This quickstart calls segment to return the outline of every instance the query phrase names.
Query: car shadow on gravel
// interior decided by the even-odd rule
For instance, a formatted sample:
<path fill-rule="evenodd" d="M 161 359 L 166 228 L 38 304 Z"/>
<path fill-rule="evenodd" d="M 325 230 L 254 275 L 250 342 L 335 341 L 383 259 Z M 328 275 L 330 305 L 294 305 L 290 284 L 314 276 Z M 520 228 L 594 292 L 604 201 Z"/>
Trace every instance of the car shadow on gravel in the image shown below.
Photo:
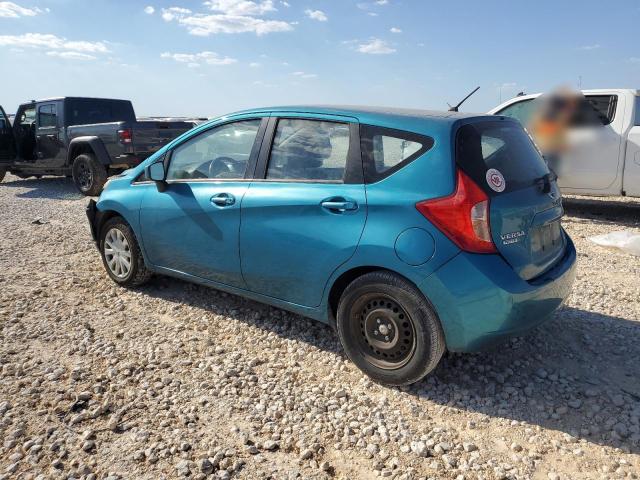
<path fill-rule="evenodd" d="M 567 433 L 576 443 L 580 440 L 640 453 L 640 436 L 631 417 L 640 415 L 640 333 L 640 323 L 620 318 L 564 306 L 547 324 L 525 337 L 515 338 L 489 351 L 473 354 L 446 354 L 436 371 L 424 380 L 403 390 L 419 399 L 496 418 L 502 418 Z M 305 342 L 321 350 L 344 356 L 336 334 L 329 326 L 241 297 L 166 277 L 158 277 L 142 290 L 145 294 L 162 299 L 177 306 L 182 304 L 201 309 L 215 315 L 231 316 L 247 324 L 291 340 Z"/>
<path fill-rule="evenodd" d="M 28 190 L 16 194 L 15 196 L 21 198 L 40 198 L 56 200 L 76 200 L 84 197 L 76 188 L 71 178 L 59 177 L 46 177 L 38 179 L 33 178 L 25 179 L 18 179 L 14 177 L 10 180 L 6 180 L 0 184 L 0 188 L 19 188 Z"/>
<path fill-rule="evenodd" d="M 566 216 L 579 218 L 595 223 L 613 223 L 620 225 L 634 227 L 640 226 L 640 202 L 629 201 L 631 202 L 600 199 L 587 199 L 563 198 L 563 204 Z M 566 218 L 562 221 L 572 221 Z"/>
<path fill-rule="evenodd" d="M 502 418 L 568 434 L 569 443 L 575 442 L 574 450 L 578 448 L 580 440 L 605 446 L 616 447 L 635 454 L 640 453 L 640 431 L 638 420 L 640 413 L 640 345 L 640 322 L 569 307 L 565 307 L 556 313 L 555 318 L 525 337 L 519 337 L 485 352 L 474 354 L 447 354 L 432 376 L 406 389 L 413 395 L 455 408 Z"/>

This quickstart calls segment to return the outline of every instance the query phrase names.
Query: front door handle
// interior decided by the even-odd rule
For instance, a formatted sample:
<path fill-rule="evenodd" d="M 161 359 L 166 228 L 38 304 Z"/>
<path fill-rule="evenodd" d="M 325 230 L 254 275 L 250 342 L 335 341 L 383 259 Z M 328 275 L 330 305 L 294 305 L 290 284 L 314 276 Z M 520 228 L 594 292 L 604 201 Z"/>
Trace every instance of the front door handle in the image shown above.
<path fill-rule="evenodd" d="M 352 211 L 357 210 L 358 206 L 356 202 L 354 201 L 343 199 L 329 199 L 331 200 L 326 200 L 320 203 L 322 207 L 333 212 L 339 212 Z"/>
<path fill-rule="evenodd" d="M 212 196 L 210 200 L 214 205 L 222 207 L 230 206 L 235 204 L 235 198 L 232 194 L 226 193 L 220 193 Z"/>

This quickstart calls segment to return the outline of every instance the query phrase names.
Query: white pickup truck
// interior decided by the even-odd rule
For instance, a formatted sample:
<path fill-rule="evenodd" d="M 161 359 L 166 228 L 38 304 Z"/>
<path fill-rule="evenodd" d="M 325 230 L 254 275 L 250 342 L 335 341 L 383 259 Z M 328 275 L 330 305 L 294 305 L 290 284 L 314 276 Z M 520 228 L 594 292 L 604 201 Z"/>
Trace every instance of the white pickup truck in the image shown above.
<path fill-rule="evenodd" d="M 558 183 L 564 194 L 603 196 L 616 196 L 625 195 L 640 198 L 640 90 L 624 89 L 582 90 L 586 99 L 601 121 L 602 125 L 583 127 L 576 125 L 569 130 L 568 141 L 577 148 L 566 156 L 555 172 L 558 176 Z M 519 96 L 505 102 L 491 110 L 490 114 L 502 115 L 516 118 L 526 127 L 536 107 L 536 100 L 541 94 Z"/>

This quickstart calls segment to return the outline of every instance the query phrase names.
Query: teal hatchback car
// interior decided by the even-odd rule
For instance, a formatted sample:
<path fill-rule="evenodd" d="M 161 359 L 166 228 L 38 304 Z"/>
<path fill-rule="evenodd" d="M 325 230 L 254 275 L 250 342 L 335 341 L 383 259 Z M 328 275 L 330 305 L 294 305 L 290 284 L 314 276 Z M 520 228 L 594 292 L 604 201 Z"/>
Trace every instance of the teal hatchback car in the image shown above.
<path fill-rule="evenodd" d="M 569 295 L 574 278 L 576 255 L 574 245 L 561 226 L 563 208 L 556 180 L 519 122 L 506 117 L 358 107 L 301 107 L 258 108 L 221 117 L 182 135 L 139 166 L 109 180 L 97 203 L 91 201 L 86 212 L 107 273 L 117 283 L 124 286 L 141 285 L 153 274 L 170 275 L 264 302 L 335 326 L 347 356 L 374 380 L 389 385 L 405 385 L 418 381 L 434 369 L 445 351 L 475 351 L 509 336 L 521 334 L 547 320 Z"/>

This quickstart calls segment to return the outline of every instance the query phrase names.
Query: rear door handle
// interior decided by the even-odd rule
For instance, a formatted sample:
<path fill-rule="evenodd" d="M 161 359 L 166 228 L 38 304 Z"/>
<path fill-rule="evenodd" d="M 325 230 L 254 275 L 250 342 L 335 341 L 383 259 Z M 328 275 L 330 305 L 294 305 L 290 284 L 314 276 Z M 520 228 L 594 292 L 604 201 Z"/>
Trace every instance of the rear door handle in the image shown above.
<path fill-rule="evenodd" d="M 226 193 L 220 193 L 211 197 L 210 201 L 215 205 L 221 207 L 230 206 L 235 204 L 235 198 L 232 194 Z"/>
<path fill-rule="evenodd" d="M 358 206 L 355 201 L 345 200 L 332 199 L 321 202 L 321 206 L 326 209 L 335 212 L 339 212 L 352 211 L 357 210 Z"/>

